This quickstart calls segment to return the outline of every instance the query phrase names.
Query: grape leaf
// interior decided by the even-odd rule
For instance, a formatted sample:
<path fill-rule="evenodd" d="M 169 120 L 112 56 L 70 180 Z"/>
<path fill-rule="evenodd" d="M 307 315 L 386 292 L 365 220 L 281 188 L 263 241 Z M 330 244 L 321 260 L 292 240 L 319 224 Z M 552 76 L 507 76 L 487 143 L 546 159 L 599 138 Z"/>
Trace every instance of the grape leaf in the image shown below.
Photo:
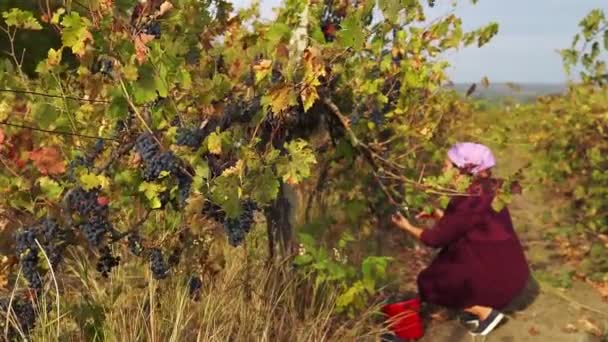
<path fill-rule="evenodd" d="M 350 12 L 347 16 L 342 23 L 342 29 L 338 33 L 338 42 L 342 47 L 347 48 L 352 48 L 356 51 L 361 50 L 365 42 L 365 36 L 363 32 L 363 28 L 361 22 L 355 12 Z"/>
<path fill-rule="evenodd" d="M 256 84 L 257 83 L 258 83 L 269 75 L 272 70 L 271 65 L 272 65 L 272 61 L 267 59 L 259 61 L 256 65 L 252 66 L 255 73 Z"/>
<path fill-rule="evenodd" d="M 33 112 L 34 119 L 37 124 L 42 128 L 48 128 L 55 123 L 59 116 L 59 112 L 55 108 L 55 107 L 44 102 L 40 101 L 34 105 Z"/>
<path fill-rule="evenodd" d="M 248 174 L 246 188 L 245 186 L 245 191 L 249 193 L 254 200 L 259 203 L 268 203 L 276 198 L 279 190 L 279 182 L 277 178 L 270 169 L 267 168 L 262 171 L 252 172 Z"/>
<path fill-rule="evenodd" d="M 32 12 L 22 10 L 17 8 L 13 8 L 9 11 L 1 13 L 5 19 L 5 23 L 10 27 L 14 27 L 22 29 L 35 30 L 41 30 L 42 26 L 34 16 Z"/>
<path fill-rule="evenodd" d="M 39 172 L 45 175 L 54 174 L 61 174 L 66 171 L 65 162 L 61 157 L 60 153 L 56 148 L 52 147 L 43 147 L 32 151 L 29 154 L 29 159 L 32 160 L 34 165 Z"/>
<path fill-rule="evenodd" d="M 45 176 L 38 179 L 37 182 L 40 186 L 43 193 L 48 199 L 53 200 L 57 200 L 62 193 L 64 189 L 59 183 L 48 177 Z"/>
<path fill-rule="evenodd" d="M 146 182 L 142 182 L 137 190 L 144 193 L 144 195 L 149 202 L 151 208 L 156 209 L 161 208 L 162 204 L 159 197 L 159 194 L 165 191 L 166 187 L 160 184 Z"/>
<path fill-rule="evenodd" d="M 211 191 L 211 201 L 221 206 L 226 213 L 228 217 L 236 217 L 239 213 L 241 211 L 239 197 L 240 190 L 238 177 L 235 173 L 230 175 L 222 175 L 214 179 Z"/>
<path fill-rule="evenodd" d="M 221 154 L 222 150 L 222 140 L 221 135 L 215 132 L 214 132 L 209 135 L 207 139 L 208 149 L 210 153 L 218 155 Z"/>
<path fill-rule="evenodd" d="M 314 154 L 307 142 L 301 139 L 300 139 L 289 142 L 285 146 L 288 152 L 288 156 L 282 158 L 277 165 L 277 172 L 281 175 L 283 180 L 289 184 L 296 184 L 310 176 L 312 164 L 316 164 L 316 159 Z"/>
<path fill-rule="evenodd" d="M 110 184 L 110 180 L 106 176 L 89 173 L 83 173 L 79 178 L 83 188 L 88 191 L 100 187 L 106 190 Z"/>
<path fill-rule="evenodd" d="M 296 96 L 293 90 L 290 86 L 286 85 L 281 85 L 270 90 L 267 94 L 263 96 L 261 102 L 264 107 L 270 106 L 271 110 L 275 113 L 279 113 L 288 108 L 297 104 Z"/>
<path fill-rule="evenodd" d="M 88 29 L 91 23 L 87 18 L 82 18 L 79 13 L 73 11 L 70 14 L 66 15 L 62 18 L 61 25 L 63 26 L 62 39 L 63 46 L 71 48 L 74 53 L 75 54 L 81 57 L 85 54 L 85 45 L 87 41 L 91 41 L 94 39 Z"/>
<path fill-rule="evenodd" d="M 145 64 L 140 67 L 139 72 L 139 80 L 133 85 L 132 90 L 133 96 L 137 104 L 143 104 L 155 100 L 157 96 L 156 88 L 157 84 L 154 73 L 154 70 L 152 66 L 148 64 Z"/>

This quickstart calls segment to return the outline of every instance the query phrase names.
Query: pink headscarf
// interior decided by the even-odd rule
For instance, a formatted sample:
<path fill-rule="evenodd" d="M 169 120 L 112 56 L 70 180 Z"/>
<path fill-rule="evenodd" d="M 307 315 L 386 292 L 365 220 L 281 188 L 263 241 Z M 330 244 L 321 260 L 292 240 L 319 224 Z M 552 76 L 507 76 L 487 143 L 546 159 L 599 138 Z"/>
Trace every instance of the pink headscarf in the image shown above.
<path fill-rule="evenodd" d="M 462 143 L 458 143 L 452 146 L 448 152 L 448 157 L 454 164 L 460 168 L 470 168 L 471 173 L 476 174 L 482 171 L 490 168 L 496 165 L 495 159 L 490 149 L 485 145 L 469 142 L 464 142 Z"/>

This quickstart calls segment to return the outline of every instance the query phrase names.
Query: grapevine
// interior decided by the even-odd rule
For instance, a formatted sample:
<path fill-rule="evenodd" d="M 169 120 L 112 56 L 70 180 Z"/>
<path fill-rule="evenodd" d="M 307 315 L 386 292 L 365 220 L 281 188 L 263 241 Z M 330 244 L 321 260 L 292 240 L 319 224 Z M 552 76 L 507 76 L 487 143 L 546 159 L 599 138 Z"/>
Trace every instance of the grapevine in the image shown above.
<path fill-rule="evenodd" d="M 229 2 L 211 3 L 187 0 L 174 7 L 169 1 L 140 1 L 129 10 L 124 2 L 102 1 L 94 8 L 56 8 L 54 13 L 21 12 L 6 23 L 9 32 L 38 31 L 42 19 L 62 38 L 36 62 L 30 78 L 16 58 L 2 66 L 1 88 L 23 88 L 36 90 L 24 93 L 0 92 L 0 115 L 8 121 L 0 132 L 2 206 L 14 220 L 16 256 L 29 287 L 39 293 L 49 280 L 43 266 L 45 253 L 54 271 L 66 263 L 68 247 L 96 256 L 95 266 L 98 275 L 105 279 L 131 256 L 141 258 L 155 280 L 186 272 L 190 297 L 198 299 L 203 285 L 209 283 L 185 258 L 204 253 L 194 240 L 214 245 L 219 239 L 209 232 L 217 228 L 231 247 L 243 246 L 256 226 L 256 213 L 265 215 L 269 230 L 267 235 L 270 256 L 279 251 L 289 256 L 288 243 L 275 244 L 275 236 L 294 237 L 286 192 L 313 177 L 319 163 L 340 168 L 347 164 L 367 205 L 374 208 L 379 203 L 400 201 L 404 191 L 423 203 L 416 162 L 432 159 L 431 153 L 407 154 L 413 146 L 432 147 L 435 137 L 399 131 L 404 124 L 425 132 L 444 115 L 432 111 L 442 103 L 431 95 L 444 81 L 444 67 L 431 56 L 478 41 L 487 41 L 494 31 L 481 29 L 463 35 L 460 21 L 450 16 L 431 24 L 427 31 L 442 32 L 446 46 L 413 29 L 420 6 L 408 5 L 406 20 L 385 12 L 386 22 L 371 23 L 373 9 L 386 10 L 361 2 L 286 2 L 281 8 L 275 23 L 265 23 L 248 11 L 234 12 Z M 18 306 L 25 327 L 33 327 L 28 306 Z M 176 244 L 176 235 L 187 229 L 197 230 L 190 240 Z M 393 159 L 388 150 L 405 157 L 405 161 Z M 396 183 L 413 184 L 403 191 Z M 302 37 L 291 36 L 297 27 Z"/>

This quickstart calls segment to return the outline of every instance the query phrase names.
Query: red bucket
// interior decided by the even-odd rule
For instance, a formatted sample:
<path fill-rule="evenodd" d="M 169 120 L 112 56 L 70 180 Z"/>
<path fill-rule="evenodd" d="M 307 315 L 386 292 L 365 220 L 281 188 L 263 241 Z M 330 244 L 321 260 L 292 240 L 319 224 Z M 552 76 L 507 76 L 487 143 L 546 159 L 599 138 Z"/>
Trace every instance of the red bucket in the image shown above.
<path fill-rule="evenodd" d="M 420 298 L 415 298 L 410 300 L 397 302 L 385 305 L 382 309 L 383 313 L 387 316 L 387 322 L 392 332 L 397 336 L 403 339 L 420 339 L 424 334 L 422 321 L 419 314 L 420 308 Z"/>

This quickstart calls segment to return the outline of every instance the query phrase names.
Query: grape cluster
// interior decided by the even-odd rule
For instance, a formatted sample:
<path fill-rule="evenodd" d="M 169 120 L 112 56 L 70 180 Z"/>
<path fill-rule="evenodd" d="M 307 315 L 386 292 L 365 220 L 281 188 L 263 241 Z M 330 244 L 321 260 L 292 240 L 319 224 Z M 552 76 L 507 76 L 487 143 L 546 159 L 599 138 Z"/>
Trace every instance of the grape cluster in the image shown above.
<path fill-rule="evenodd" d="M 90 71 L 94 74 L 101 73 L 102 75 L 109 76 L 111 77 L 112 75 L 114 65 L 113 60 L 107 57 L 106 57 L 100 56 L 102 57 L 97 57 Z"/>
<path fill-rule="evenodd" d="M 188 285 L 189 297 L 192 299 L 197 300 L 200 298 L 200 294 L 202 287 L 202 281 L 200 277 L 200 276 L 193 274 L 188 279 Z"/>
<path fill-rule="evenodd" d="M 254 219 L 253 215 L 255 210 L 257 209 L 257 205 L 252 200 L 247 200 L 242 203 L 242 211 L 240 215 L 236 218 L 229 218 L 225 219 L 224 223 L 224 227 L 226 231 L 228 237 L 228 241 L 231 246 L 236 247 L 242 244 L 247 234 L 250 230 Z"/>
<path fill-rule="evenodd" d="M 147 181 L 152 181 L 158 179 L 162 172 L 175 173 L 178 168 L 178 158 L 170 151 L 161 152 L 159 147 L 151 134 L 147 133 L 144 133 L 137 138 L 135 145 L 137 151 L 143 160 L 145 167 L 143 178 Z"/>
<path fill-rule="evenodd" d="M 63 257 L 63 253 L 68 244 L 66 231 L 62 229 L 56 221 L 50 218 L 46 218 L 30 226 L 15 233 L 16 253 L 20 260 L 22 271 L 31 289 L 38 290 L 42 289 L 42 277 L 38 265 L 41 260 L 40 252 L 42 248 L 48 259 L 52 268 L 57 268 Z"/>
<path fill-rule="evenodd" d="M 192 183 L 192 177 L 183 170 L 180 166 L 180 160 L 176 157 L 174 153 L 169 151 L 161 152 L 152 135 L 145 133 L 137 138 L 135 145 L 136 149 L 142 158 L 144 163 L 145 168 L 143 174 L 144 181 L 152 181 L 158 179 L 163 172 L 167 172 L 175 176 L 177 183 L 178 190 L 177 199 L 179 204 L 183 205 L 189 196 Z M 168 190 L 166 193 L 161 194 L 161 204 L 164 206 L 170 199 Z"/>
<path fill-rule="evenodd" d="M 180 170 L 176 173 L 177 185 L 177 200 L 180 206 L 184 206 L 189 196 L 193 180 L 191 176 Z"/>
<path fill-rule="evenodd" d="M 160 153 L 146 163 L 146 167 L 143 174 L 143 178 L 147 181 L 151 181 L 155 180 L 159 178 L 163 172 L 168 172 L 173 174 L 177 169 L 177 158 L 173 153 L 169 151 L 165 151 Z"/>
<path fill-rule="evenodd" d="M 80 187 L 77 187 L 68 194 L 67 201 L 70 209 L 78 214 L 83 221 L 79 224 L 79 228 L 89 243 L 95 247 L 99 247 L 106 234 L 112 232 L 113 228 L 109 221 L 109 211 L 108 206 L 99 204 L 98 199 L 99 190 L 95 189 L 87 191 Z"/>
<path fill-rule="evenodd" d="M 176 144 L 180 146 L 185 146 L 193 148 L 198 148 L 201 144 L 207 134 L 206 134 L 205 130 L 198 128 L 190 128 L 180 127 L 177 131 L 176 140 Z"/>
<path fill-rule="evenodd" d="M 154 36 L 158 40 L 161 36 L 161 25 L 159 21 L 154 20 L 149 22 L 143 27 L 142 32 L 142 33 Z"/>
<path fill-rule="evenodd" d="M 166 263 L 160 250 L 155 248 L 150 251 L 150 268 L 152 272 L 153 278 L 158 280 L 163 279 L 167 277 L 169 272 L 169 267 L 167 263 Z"/>
<path fill-rule="evenodd" d="M 379 126 L 383 124 L 385 119 L 385 114 L 383 111 L 376 109 L 374 109 L 371 114 L 371 121 L 374 123 Z"/>
<path fill-rule="evenodd" d="M 101 255 L 97 263 L 96 267 L 97 271 L 101 273 L 103 277 L 107 278 L 110 271 L 111 273 L 112 268 L 118 266 L 120 261 L 120 257 L 116 255 L 116 257 L 112 255 L 109 246 L 105 246 L 100 249 Z"/>
<path fill-rule="evenodd" d="M 29 287 L 35 290 L 40 290 L 42 287 L 42 279 L 38 269 L 39 255 L 39 248 L 36 242 L 36 233 L 33 226 L 18 232 L 17 232 L 15 237 L 16 243 L 16 251 L 17 255 L 20 259 L 23 274 L 29 285 Z"/>
<path fill-rule="evenodd" d="M 36 313 L 32 302 L 23 298 L 16 297 L 14 298 L 4 298 L 0 299 L 0 312 L 3 318 L 7 317 L 9 313 L 9 306 L 19 326 L 19 328 L 23 333 L 28 334 L 35 327 L 36 319 Z M 19 331 L 11 326 L 8 331 L 9 340 L 15 340 L 20 336 Z M 5 319 L 1 319 L 0 321 L 0 325 L 4 329 Z"/>
<path fill-rule="evenodd" d="M 96 142 L 88 153 L 84 156 L 80 155 L 75 157 L 75 159 L 71 160 L 69 164 L 68 170 L 68 174 L 71 179 L 74 179 L 75 173 L 76 168 L 81 167 L 85 167 L 89 170 L 93 165 L 95 160 L 103 151 L 105 147 L 105 143 L 103 139 L 97 139 Z"/>
<path fill-rule="evenodd" d="M 55 220 L 46 217 L 40 224 L 38 229 L 41 231 L 43 248 L 48 258 L 53 269 L 57 268 L 63 258 L 64 251 L 68 244 L 67 239 L 67 232 L 61 228 Z"/>

